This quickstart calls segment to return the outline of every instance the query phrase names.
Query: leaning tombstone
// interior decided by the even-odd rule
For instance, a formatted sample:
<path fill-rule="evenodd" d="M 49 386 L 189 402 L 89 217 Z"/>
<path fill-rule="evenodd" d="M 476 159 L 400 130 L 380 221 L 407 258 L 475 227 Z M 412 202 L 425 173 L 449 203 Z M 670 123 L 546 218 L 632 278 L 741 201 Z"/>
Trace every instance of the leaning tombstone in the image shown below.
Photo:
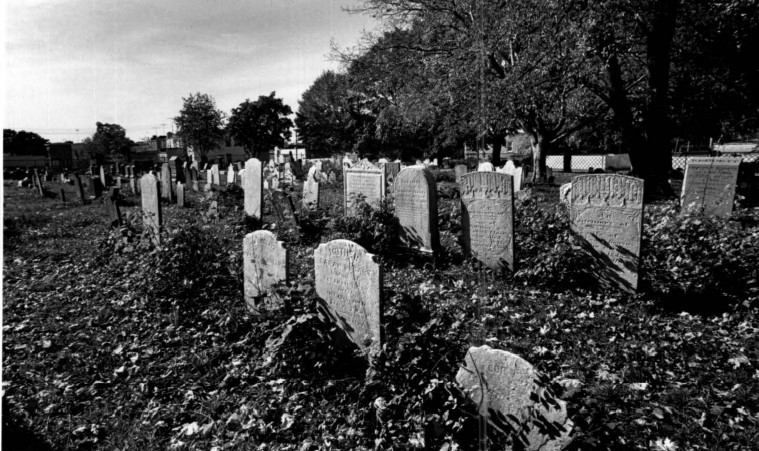
<path fill-rule="evenodd" d="M 362 351 L 379 350 L 382 345 L 381 333 L 382 309 L 382 299 L 381 295 L 382 279 L 381 268 L 372 255 L 359 245 L 351 241 L 340 239 L 321 244 L 314 252 L 314 264 L 316 293 L 323 301 L 322 312 L 344 331 L 347 335 Z"/>
<path fill-rule="evenodd" d="M 706 157 L 694 157 L 687 160 L 681 195 L 681 206 L 685 209 L 694 209 L 708 215 L 723 216 L 728 216 L 732 213 L 736 186 L 741 158 L 721 157 L 714 158 Z"/>
<path fill-rule="evenodd" d="M 244 275 L 244 293 L 246 305 L 251 312 L 260 313 L 267 311 L 279 310 L 284 307 L 280 299 L 272 292 L 272 288 L 278 283 L 287 283 L 288 275 L 289 258 L 288 251 L 272 232 L 261 230 L 246 234 L 243 241 Z"/>
<path fill-rule="evenodd" d="M 291 198 L 281 190 L 273 190 L 271 193 L 271 202 L 274 210 L 278 218 L 278 220 L 290 227 L 297 228 L 298 224 L 298 219 L 296 215 L 293 203 Z"/>
<path fill-rule="evenodd" d="M 37 192 L 40 196 L 44 196 L 44 190 L 40 177 L 36 168 L 34 170 L 33 179 L 33 183 L 37 191 Z"/>
<path fill-rule="evenodd" d="M 252 158 L 246 161 L 242 179 L 244 194 L 244 206 L 245 214 L 260 220 L 262 219 L 263 191 L 263 174 L 261 161 L 256 158 Z"/>
<path fill-rule="evenodd" d="M 106 178 L 106 173 L 104 165 L 100 165 L 99 168 L 99 174 L 100 180 L 103 185 L 104 189 L 108 187 L 108 182 Z"/>
<path fill-rule="evenodd" d="M 161 177 L 161 197 L 170 201 L 174 200 L 173 199 L 172 184 L 171 180 L 172 178 L 170 165 L 167 163 L 162 164 Z"/>
<path fill-rule="evenodd" d="M 162 216 L 161 207 L 159 199 L 159 181 L 152 173 L 146 173 L 140 180 L 140 187 L 142 203 L 143 223 L 145 228 L 150 231 L 153 242 L 157 244 L 160 243 L 160 234 L 162 223 Z"/>
<path fill-rule="evenodd" d="M 438 225 L 437 190 L 436 184 L 433 176 L 427 169 L 418 167 L 408 167 L 399 172 L 394 185 L 395 201 L 395 213 L 400 225 L 400 240 L 407 247 L 429 253 L 436 253 L 440 248 Z"/>
<path fill-rule="evenodd" d="M 459 368 L 456 379 L 466 394 L 477 406 L 479 415 L 500 432 L 507 435 L 512 439 L 513 449 L 534 450 L 563 450 L 572 440 L 573 423 L 567 416 L 566 402 L 557 397 L 546 378 L 537 372 L 531 364 L 515 354 L 484 345 L 469 348 L 465 358 L 465 365 Z"/>
<path fill-rule="evenodd" d="M 137 194 L 138 192 L 136 186 L 136 181 L 134 177 L 130 177 L 129 180 L 129 185 L 132 192 L 132 193 Z"/>
<path fill-rule="evenodd" d="M 192 190 L 196 192 L 200 191 L 199 190 L 199 175 L 198 171 L 195 167 L 191 167 L 190 171 L 192 183 Z"/>
<path fill-rule="evenodd" d="M 343 172 L 344 176 L 344 209 L 346 216 L 352 216 L 356 214 L 356 202 L 360 200 L 376 208 L 378 207 L 384 198 L 386 185 L 385 178 L 385 174 L 382 168 L 376 166 L 367 160 L 363 159 L 351 167 L 346 167 Z"/>
<path fill-rule="evenodd" d="M 119 194 L 119 189 L 115 187 L 111 187 L 109 191 L 104 197 L 104 204 L 108 212 L 110 220 L 110 227 L 121 227 L 123 224 L 120 208 L 118 204 Z"/>
<path fill-rule="evenodd" d="M 459 164 L 454 167 L 454 170 L 456 183 L 461 183 L 461 180 L 462 176 L 468 172 L 468 170 L 467 166 L 463 164 Z"/>
<path fill-rule="evenodd" d="M 185 185 L 181 182 L 177 182 L 176 187 L 177 206 L 180 207 L 185 207 Z"/>
<path fill-rule="evenodd" d="M 472 172 L 462 176 L 460 186 L 462 208 L 461 215 L 464 248 L 468 253 L 488 267 L 495 270 L 508 269 L 514 272 L 514 224 L 513 220 L 514 198 L 512 177 L 506 174 L 495 172 Z"/>
<path fill-rule="evenodd" d="M 570 216 L 571 230 L 584 240 L 587 250 L 595 257 L 597 264 L 595 275 L 601 288 L 616 287 L 628 292 L 635 292 L 638 284 L 638 273 L 642 227 L 644 181 L 637 178 L 613 174 L 594 174 L 573 177 L 572 182 Z"/>

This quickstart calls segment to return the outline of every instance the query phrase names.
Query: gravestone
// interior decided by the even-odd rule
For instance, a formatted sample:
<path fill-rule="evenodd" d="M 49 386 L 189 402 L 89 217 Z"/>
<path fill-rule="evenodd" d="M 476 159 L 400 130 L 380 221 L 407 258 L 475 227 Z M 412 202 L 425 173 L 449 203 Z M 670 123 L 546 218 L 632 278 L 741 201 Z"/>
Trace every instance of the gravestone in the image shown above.
<path fill-rule="evenodd" d="M 523 167 L 516 167 L 510 159 L 503 167 L 496 170 L 496 172 L 507 174 L 512 176 L 513 183 L 514 193 L 517 193 L 521 191 L 523 186 Z"/>
<path fill-rule="evenodd" d="M 302 202 L 305 209 L 310 211 L 314 211 L 318 209 L 320 204 L 320 184 L 312 177 L 308 177 L 303 186 L 303 197 Z"/>
<path fill-rule="evenodd" d="M 714 158 L 706 157 L 694 157 L 687 160 L 681 195 L 681 206 L 685 209 L 695 209 L 708 215 L 723 216 L 729 216 L 732 212 L 736 186 L 741 158 L 721 157 Z"/>
<path fill-rule="evenodd" d="M 363 159 L 351 167 L 344 169 L 344 210 L 346 216 L 350 216 L 355 215 L 355 203 L 358 198 L 376 208 L 384 198 L 386 184 L 384 171 L 367 160 Z"/>
<path fill-rule="evenodd" d="M 601 287 L 617 287 L 625 291 L 633 292 L 637 289 L 642 223 L 644 183 L 642 179 L 614 174 L 594 174 L 574 177 L 572 181 L 570 216 L 572 230 L 584 240 L 587 249 L 595 256 L 598 268 L 595 269 L 595 275 Z"/>
<path fill-rule="evenodd" d="M 120 192 L 119 188 L 115 187 L 111 187 L 109 191 L 104 197 L 104 204 L 108 212 L 110 220 L 110 227 L 121 227 L 123 223 L 120 207 L 119 207 L 118 203 Z"/>
<path fill-rule="evenodd" d="M 327 177 L 327 181 L 331 184 L 335 184 L 337 182 L 336 175 L 334 171 L 330 171 Z"/>
<path fill-rule="evenodd" d="M 381 295 L 382 273 L 379 264 L 375 262 L 374 255 L 368 253 L 363 247 L 349 240 L 334 240 L 327 243 L 322 243 L 314 252 L 314 265 L 316 293 L 323 300 L 326 307 L 325 314 L 331 318 L 362 351 L 381 349 L 381 331 L 382 299 Z"/>
<path fill-rule="evenodd" d="M 36 168 L 34 169 L 33 178 L 33 183 L 35 188 L 40 196 L 44 196 L 44 191 L 41 179 Z"/>
<path fill-rule="evenodd" d="M 159 197 L 159 181 L 153 174 L 149 173 L 142 176 L 140 180 L 140 187 L 142 203 L 142 207 L 143 223 L 145 228 L 150 231 L 154 243 L 160 243 L 160 234 L 162 223 L 162 215 Z"/>
<path fill-rule="evenodd" d="M 209 179 L 209 185 L 220 185 L 220 172 L 219 165 L 217 164 L 213 164 L 209 172 L 210 176 Z"/>
<path fill-rule="evenodd" d="M 171 185 L 173 186 L 175 182 L 180 182 L 185 183 L 184 172 L 184 165 L 182 159 L 176 156 L 170 158 L 169 162 L 170 164 L 171 174 L 173 178 Z"/>
<path fill-rule="evenodd" d="M 297 228 L 298 224 L 298 218 L 297 218 L 292 200 L 287 194 L 280 190 L 273 190 L 271 193 L 271 202 L 274 210 L 279 221 L 291 227 Z"/>
<path fill-rule="evenodd" d="M 466 165 L 462 164 L 461 164 L 454 166 L 454 170 L 456 183 L 461 183 L 461 178 L 463 175 L 468 173 L 468 169 Z"/>
<path fill-rule="evenodd" d="M 400 235 L 401 242 L 408 247 L 430 253 L 439 251 L 440 247 L 438 226 L 437 190 L 434 178 L 427 169 L 416 167 L 409 167 L 400 171 L 394 184 L 395 202 L 395 214 L 401 226 Z"/>
<path fill-rule="evenodd" d="M 489 162 L 483 162 L 479 164 L 477 171 L 489 172 L 495 170 L 493 165 Z"/>
<path fill-rule="evenodd" d="M 506 174 L 495 172 L 473 172 L 461 176 L 460 190 L 462 207 L 461 213 L 463 241 L 465 250 L 488 267 L 495 270 L 508 269 L 514 272 L 514 235 L 513 212 L 514 198 L 512 177 Z"/>
<path fill-rule="evenodd" d="M 261 161 L 255 158 L 252 158 L 246 161 L 243 176 L 242 183 L 244 191 L 244 209 L 246 214 L 259 220 L 262 219 L 263 191 L 263 174 Z"/>
<path fill-rule="evenodd" d="M 226 183 L 227 185 L 231 185 L 235 183 L 235 178 L 236 172 L 233 164 L 230 164 L 227 171 L 226 176 Z"/>
<path fill-rule="evenodd" d="M 167 163 L 163 163 L 161 171 L 161 197 L 167 199 L 172 202 L 173 199 L 172 184 L 171 180 L 172 178 L 170 165 Z"/>
<path fill-rule="evenodd" d="M 199 173 L 197 169 L 193 166 L 190 170 L 191 177 L 192 183 L 192 190 L 196 192 L 200 191 L 199 190 Z"/>
<path fill-rule="evenodd" d="M 455 379 L 463 388 L 467 396 L 477 404 L 479 414 L 498 430 L 512 437 L 515 443 L 515 448 L 534 451 L 547 450 L 558 451 L 565 448 L 572 440 L 573 422 L 567 417 L 566 402 L 558 398 L 545 380 L 530 363 L 514 354 L 484 346 L 469 348 L 465 360 L 465 365 L 460 368 Z"/>
<path fill-rule="evenodd" d="M 565 203 L 568 205 L 571 205 L 571 192 L 572 186 L 571 181 L 560 186 L 560 193 L 559 198 L 560 202 Z"/>
<path fill-rule="evenodd" d="M 245 235 L 243 242 L 244 274 L 244 291 L 245 301 L 249 310 L 253 312 L 259 312 L 263 310 L 276 310 L 282 307 L 280 303 L 276 302 L 276 298 L 268 295 L 274 285 L 280 282 L 287 282 L 288 278 L 289 257 L 288 251 L 272 232 L 259 230 Z"/>
<path fill-rule="evenodd" d="M 185 185 L 181 182 L 178 181 L 176 185 L 176 189 L 177 205 L 179 207 L 184 207 L 185 205 Z"/>
<path fill-rule="evenodd" d="M 108 187 L 108 182 L 106 178 L 106 173 L 105 168 L 102 164 L 100 167 L 99 165 L 99 176 L 100 180 L 103 185 L 104 188 Z"/>
<path fill-rule="evenodd" d="M 226 186 L 227 184 L 227 171 L 220 171 L 219 174 L 219 186 Z"/>

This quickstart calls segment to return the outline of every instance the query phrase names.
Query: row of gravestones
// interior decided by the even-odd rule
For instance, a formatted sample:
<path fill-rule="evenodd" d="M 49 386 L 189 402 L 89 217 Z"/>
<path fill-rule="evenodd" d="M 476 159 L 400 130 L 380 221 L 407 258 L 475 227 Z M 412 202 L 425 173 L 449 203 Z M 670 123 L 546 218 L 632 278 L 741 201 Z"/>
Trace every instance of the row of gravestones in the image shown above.
<path fill-rule="evenodd" d="M 477 403 L 480 415 L 504 433 L 512 432 L 526 449 L 561 449 L 569 443 L 573 424 L 567 417 L 566 404 L 541 382 L 540 376 L 528 362 L 509 352 L 482 346 L 470 348 L 456 379 L 469 397 Z M 359 245 L 349 240 L 335 240 L 322 244 L 313 252 L 316 291 L 330 320 L 344 331 L 347 337 L 366 355 L 382 347 L 382 270 L 372 254 Z M 272 232 L 260 230 L 246 235 L 243 241 L 245 301 L 250 311 L 257 314 L 282 308 L 273 290 L 275 285 L 288 282 L 289 252 Z M 544 424 L 552 425 L 548 432 Z"/>

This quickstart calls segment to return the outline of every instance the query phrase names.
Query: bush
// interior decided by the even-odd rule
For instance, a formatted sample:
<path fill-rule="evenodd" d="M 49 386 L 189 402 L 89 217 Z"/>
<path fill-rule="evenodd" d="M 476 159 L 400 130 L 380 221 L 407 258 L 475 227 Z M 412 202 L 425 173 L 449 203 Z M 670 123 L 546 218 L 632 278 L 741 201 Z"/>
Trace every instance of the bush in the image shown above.
<path fill-rule="evenodd" d="M 356 214 L 352 216 L 337 216 L 330 220 L 327 225 L 326 241 L 337 239 L 347 239 L 355 242 L 370 252 L 382 256 L 390 256 L 394 247 L 400 242 L 399 233 L 400 227 L 397 219 L 394 214 L 393 200 L 388 197 L 381 202 L 379 208 L 375 208 L 363 201 L 356 202 Z"/>

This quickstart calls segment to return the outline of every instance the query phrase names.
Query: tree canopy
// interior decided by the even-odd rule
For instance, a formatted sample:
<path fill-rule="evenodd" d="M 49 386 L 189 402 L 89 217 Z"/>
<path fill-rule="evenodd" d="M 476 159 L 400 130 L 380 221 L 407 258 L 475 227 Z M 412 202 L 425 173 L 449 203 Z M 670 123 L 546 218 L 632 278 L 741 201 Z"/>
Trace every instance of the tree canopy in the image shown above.
<path fill-rule="evenodd" d="M 109 157 L 113 161 L 128 161 L 131 148 L 134 144 L 132 140 L 126 137 L 126 131 L 121 125 L 96 122 L 96 130 L 91 139 L 85 141 L 86 147 L 92 155 L 100 155 Z"/>
<path fill-rule="evenodd" d="M 15 155 L 47 155 L 46 145 L 48 141 L 35 133 L 22 130 L 18 131 L 11 129 L 3 129 L 3 152 Z"/>
<path fill-rule="evenodd" d="M 294 123 L 288 116 L 292 114 L 291 108 L 283 103 L 282 98 L 276 98 L 276 93 L 272 92 L 267 96 L 260 96 L 256 101 L 252 102 L 248 99 L 232 110 L 227 129 L 232 137 L 243 146 L 249 156 L 255 156 L 260 158 L 275 147 L 283 147 L 292 134 L 291 129 Z"/>
<path fill-rule="evenodd" d="M 183 106 L 178 115 L 174 119 L 177 130 L 177 135 L 183 140 L 184 144 L 197 152 L 200 159 L 204 158 L 210 150 L 216 149 L 225 137 L 224 125 L 225 115 L 223 111 L 217 109 L 215 101 L 209 94 L 195 93 L 183 99 Z"/>

